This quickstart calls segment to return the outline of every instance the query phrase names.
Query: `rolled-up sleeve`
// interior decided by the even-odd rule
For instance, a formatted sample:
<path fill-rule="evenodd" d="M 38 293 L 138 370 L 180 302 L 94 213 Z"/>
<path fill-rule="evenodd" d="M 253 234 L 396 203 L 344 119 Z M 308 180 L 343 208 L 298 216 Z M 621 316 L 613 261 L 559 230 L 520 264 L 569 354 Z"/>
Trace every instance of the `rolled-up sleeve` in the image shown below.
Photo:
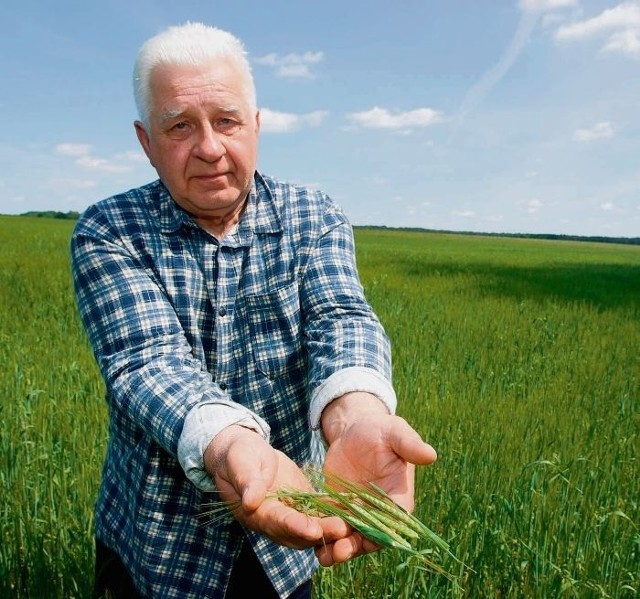
<path fill-rule="evenodd" d="M 205 450 L 215 436 L 225 428 L 232 425 L 239 425 L 252 430 L 260 435 L 268 442 L 270 433 L 270 428 L 266 421 L 244 407 L 234 402 L 228 401 L 217 401 L 215 402 L 201 402 L 190 410 L 186 417 L 183 430 L 178 443 L 178 459 L 186 475 L 196 487 L 203 491 L 211 491 L 215 490 L 214 482 L 206 472 L 203 458 Z"/>

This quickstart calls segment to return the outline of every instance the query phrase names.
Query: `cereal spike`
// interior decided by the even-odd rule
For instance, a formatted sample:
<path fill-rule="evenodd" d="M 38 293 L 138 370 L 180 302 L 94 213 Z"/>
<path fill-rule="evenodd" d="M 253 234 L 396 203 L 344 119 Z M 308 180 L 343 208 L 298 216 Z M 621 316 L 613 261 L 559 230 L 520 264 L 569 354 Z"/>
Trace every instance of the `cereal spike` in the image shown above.
<path fill-rule="evenodd" d="M 395 546 L 399 546 L 405 549 L 411 549 L 411 545 L 409 541 L 404 538 L 391 528 L 387 522 L 383 522 L 379 517 L 379 514 L 376 514 L 372 511 L 368 511 L 359 504 L 354 502 L 348 505 L 348 509 L 361 519 L 364 524 L 363 530 L 358 529 L 368 538 L 372 527 L 380 533 L 378 537 L 386 538 L 390 539 L 382 545 L 397 547 Z M 371 538 L 372 541 L 379 542 L 375 539 Z"/>
<path fill-rule="evenodd" d="M 422 522 L 404 509 L 404 508 L 393 501 L 383 490 L 373 483 L 368 483 L 374 490 L 382 496 L 381 500 L 373 495 L 367 495 L 367 497 L 376 502 L 377 506 L 384 510 L 390 510 L 390 515 L 400 520 L 409 526 L 421 536 L 426 537 L 446 552 L 450 552 L 450 545 Z"/>

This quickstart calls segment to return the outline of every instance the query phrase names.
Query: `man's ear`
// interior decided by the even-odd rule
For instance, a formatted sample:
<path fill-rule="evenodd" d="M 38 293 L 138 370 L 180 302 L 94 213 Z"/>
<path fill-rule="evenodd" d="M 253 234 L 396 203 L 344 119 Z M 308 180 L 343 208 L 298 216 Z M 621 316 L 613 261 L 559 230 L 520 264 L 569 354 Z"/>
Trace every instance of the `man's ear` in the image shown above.
<path fill-rule="evenodd" d="M 255 117 L 256 125 L 256 133 L 259 133 L 260 127 L 260 113 L 259 109 L 256 113 Z"/>
<path fill-rule="evenodd" d="M 151 164 L 153 166 L 153 162 L 151 157 L 150 148 L 150 143 L 149 136 L 145 128 L 144 124 L 140 121 L 135 121 L 134 126 L 138 140 Z"/>

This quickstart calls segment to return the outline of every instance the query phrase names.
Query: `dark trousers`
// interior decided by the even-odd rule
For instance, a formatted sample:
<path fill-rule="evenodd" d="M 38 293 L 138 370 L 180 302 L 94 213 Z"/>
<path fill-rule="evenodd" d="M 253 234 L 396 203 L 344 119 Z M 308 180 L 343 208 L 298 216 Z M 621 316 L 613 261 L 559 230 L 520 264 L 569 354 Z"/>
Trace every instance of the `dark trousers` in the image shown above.
<path fill-rule="evenodd" d="M 262 599 L 280 599 L 264 570 L 248 542 L 244 542 L 241 552 L 233 567 L 229 584 L 224 599 L 245 599 L 250 596 Z M 96 565 L 94 599 L 146 599 L 136 591 L 132 580 L 118 555 L 96 539 Z M 287 599 L 311 599 L 312 583 L 310 580 L 298 587 Z"/>

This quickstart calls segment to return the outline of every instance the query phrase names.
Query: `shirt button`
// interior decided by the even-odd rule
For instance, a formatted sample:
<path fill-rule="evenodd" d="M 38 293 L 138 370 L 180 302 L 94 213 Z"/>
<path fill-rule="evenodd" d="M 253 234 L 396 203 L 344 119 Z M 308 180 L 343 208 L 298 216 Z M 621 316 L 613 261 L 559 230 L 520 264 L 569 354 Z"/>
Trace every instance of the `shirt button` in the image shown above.
<path fill-rule="evenodd" d="M 225 391 L 227 388 L 227 384 L 225 383 L 219 383 L 219 386 L 222 391 Z"/>
<path fill-rule="evenodd" d="M 221 307 L 218 311 L 219 316 L 224 317 L 226 314 L 227 313 L 225 308 L 223 307 Z"/>

